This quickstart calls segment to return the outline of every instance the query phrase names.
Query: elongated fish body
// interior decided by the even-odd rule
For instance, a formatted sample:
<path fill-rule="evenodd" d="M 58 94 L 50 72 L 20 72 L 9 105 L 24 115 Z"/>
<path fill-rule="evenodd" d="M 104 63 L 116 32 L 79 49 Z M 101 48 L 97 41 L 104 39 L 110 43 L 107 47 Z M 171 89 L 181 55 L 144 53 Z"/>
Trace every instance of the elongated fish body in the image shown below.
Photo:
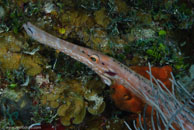
<path fill-rule="evenodd" d="M 150 81 L 134 72 L 134 71 L 114 59 L 94 50 L 76 45 L 58 38 L 40 29 L 28 22 L 28 23 L 24 24 L 23 26 L 28 35 L 39 42 L 46 45 L 61 51 L 66 54 L 88 66 L 99 75 L 106 84 L 110 86 L 112 82 L 116 82 L 117 84 L 121 84 L 127 88 L 130 91 L 140 98 L 146 103 L 150 105 L 156 109 L 160 115 L 160 116 L 166 124 L 166 129 L 171 128 L 171 123 L 168 124 L 169 121 L 176 124 L 178 126 L 183 129 L 190 130 L 194 130 L 194 116 L 192 112 L 188 110 L 185 106 L 174 98 L 174 96 L 161 90 L 157 92 L 156 86 L 150 83 Z"/>

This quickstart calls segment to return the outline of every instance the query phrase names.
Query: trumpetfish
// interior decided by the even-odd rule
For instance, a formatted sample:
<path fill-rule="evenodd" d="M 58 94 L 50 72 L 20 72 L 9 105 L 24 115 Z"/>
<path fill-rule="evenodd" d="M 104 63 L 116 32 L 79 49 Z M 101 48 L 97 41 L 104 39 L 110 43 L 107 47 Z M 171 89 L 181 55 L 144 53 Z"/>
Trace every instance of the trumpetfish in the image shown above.
<path fill-rule="evenodd" d="M 97 51 L 88 48 L 82 47 L 61 39 L 54 36 L 42 30 L 29 22 L 23 25 L 23 26 L 28 35 L 33 39 L 45 45 L 49 46 L 62 52 L 80 62 L 86 65 L 98 74 L 102 78 L 103 82 L 109 86 L 114 82 L 120 84 L 124 86 L 131 92 L 141 99 L 146 103 L 151 106 L 159 113 L 160 117 L 165 125 L 166 129 L 172 128 L 171 122 L 175 124 L 180 127 L 179 128 L 187 130 L 194 130 L 194 115 L 192 111 L 185 107 L 187 103 L 183 103 L 177 100 L 172 93 L 165 92 L 160 89 L 155 89 L 157 88 L 155 84 L 150 83 L 151 81 L 141 76 L 126 66 L 114 59 Z"/>

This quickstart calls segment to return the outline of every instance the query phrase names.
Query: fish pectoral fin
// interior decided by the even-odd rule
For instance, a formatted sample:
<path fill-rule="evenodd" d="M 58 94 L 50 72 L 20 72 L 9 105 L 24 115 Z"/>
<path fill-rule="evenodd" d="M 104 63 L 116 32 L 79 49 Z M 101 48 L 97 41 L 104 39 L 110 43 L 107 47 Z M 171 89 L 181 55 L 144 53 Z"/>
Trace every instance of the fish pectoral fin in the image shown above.
<path fill-rule="evenodd" d="M 112 83 L 112 81 L 107 77 L 100 75 L 102 76 L 100 76 L 102 80 L 106 85 L 110 86 Z"/>

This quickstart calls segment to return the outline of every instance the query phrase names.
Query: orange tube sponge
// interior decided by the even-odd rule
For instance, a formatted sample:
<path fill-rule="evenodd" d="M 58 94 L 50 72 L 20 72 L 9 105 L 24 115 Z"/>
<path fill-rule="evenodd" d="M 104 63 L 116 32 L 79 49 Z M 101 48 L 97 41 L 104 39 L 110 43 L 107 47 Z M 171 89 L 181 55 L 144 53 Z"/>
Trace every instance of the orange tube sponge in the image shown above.
<path fill-rule="evenodd" d="M 110 87 L 114 90 L 112 94 L 111 95 L 111 96 L 114 101 L 116 106 L 122 110 L 131 112 L 136 113 L 137 113 L 141 112 L 144 106 L 143 107 L 143 102 L 136 96 L 129 91 L 123 86 L 121 85 L 115 84 Z"/>
<path fill-rule="evenodd" d="M 171 74 L 170 73 L 172 72 L 172 68 L 169 66 L 164 66 L 162 67 L 152 67 L 151 70 L 153 76 L 157 79 L 158 79 L 163 82 L 166 87 L 171 91 L 172 91 L 171 85 L 171 81 L 168 79 L 171 78 Z M 145 71 L 149 71 L 149 67 L 131 66 L 133 67 L 129 67 L 133 70 L 139 74 L 147 78 L 148 79 L 150 79 L 150 77 L 148 73 Z"/>
<path fill-rule="evenodd" d="M 136 96 L 123 86 L 115 83 L 110 87 L 114 90 L 111 96 L 114 101 L 116 106 L 122 110 L 131 112 L 136 113 L 142 112 L 144 107 L 144 105 L 143 101 Z M 153 67 L 151 68 L 152 74 L 155 78 L 160 80 L 165 84 L 167 88 L 171 91 L 171 83 L 169 80 L 170 76 L 171 78 L 170 72 L 172 72 L 172 68 L 169 66 L 165 66 L 163 67 Z M 150 78 L 148 73 L 146 71 L 150 70 L 149 69 L 149 67 L 144 67 L 134 66 L 129 68 L 133 69 L 136 72 L 145 77 L 149 79 Z M 149 106 L 146 113 L 149 115 L 151 114 L 151 106 L 149 109 Z"/>

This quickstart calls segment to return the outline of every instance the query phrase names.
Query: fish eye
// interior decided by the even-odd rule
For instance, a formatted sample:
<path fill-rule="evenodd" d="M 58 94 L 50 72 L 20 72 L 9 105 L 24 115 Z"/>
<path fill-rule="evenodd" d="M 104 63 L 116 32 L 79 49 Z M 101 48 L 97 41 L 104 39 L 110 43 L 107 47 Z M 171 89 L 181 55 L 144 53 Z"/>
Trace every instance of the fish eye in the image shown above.
<path fill-rule="evenodd" d="M 92 61 L 97 62 L 99 61 L 99 57 L 96 55 L 91 55 L 90 58 Z"/>

